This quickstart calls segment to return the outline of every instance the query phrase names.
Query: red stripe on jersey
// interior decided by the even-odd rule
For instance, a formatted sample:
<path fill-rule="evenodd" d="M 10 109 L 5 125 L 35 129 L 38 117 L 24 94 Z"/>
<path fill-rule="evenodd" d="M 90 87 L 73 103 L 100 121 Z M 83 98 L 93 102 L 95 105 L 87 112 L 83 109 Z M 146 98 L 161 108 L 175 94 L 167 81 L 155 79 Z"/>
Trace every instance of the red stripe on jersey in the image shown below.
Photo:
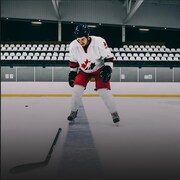
<path fill-rule="evenodd" d="M 104 59 L 104 62 L 113 62 L 114 61 L 114 57 L 110 58 L 108 58 Z"/>
<path fill-rule="evenodd" d="M 69 64 L 70 68 L 74 68 L 79 67 L 79 64 L 76 62 L 71 62 L 70 60 Z"/>

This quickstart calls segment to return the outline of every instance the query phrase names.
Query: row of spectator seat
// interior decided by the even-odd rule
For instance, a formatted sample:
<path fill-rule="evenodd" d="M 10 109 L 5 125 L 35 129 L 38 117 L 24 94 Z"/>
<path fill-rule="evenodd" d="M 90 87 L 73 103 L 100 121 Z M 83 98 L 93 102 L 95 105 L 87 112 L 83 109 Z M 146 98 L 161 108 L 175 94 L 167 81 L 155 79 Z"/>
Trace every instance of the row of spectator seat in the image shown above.
<path fill-rule="evenodd" d="M 117 58 L 119 56 L 126 57 L 124 56 L 131 57 L 131 56 L 138 57 L 136 56 L 144 57 L 144 56 L 148 57 L 152 56 L 153 57 L 157 57 L 155 56 L 160 57 L 164 57 L 162 56 L 167 57 L 180 57 L 180 53 L 148 53 L 150 52 L 144 53 L 129 53 L 131 52 L 124 53 L 126 52 L 122 53 L 117 52 L 114 54 Z"/>
<path fill-rule="evenodd" d="M 20 57 L 16 56 L 6 56 L 8 57 L 4 56 L 1 56 L 1 60 L 50 60 L 48 61 L 53 60 L 67 60 L 68 62 L 69 58 L 68 56 L 62 57 L 64 56 L 51 56 L 53 57 L 47 56 L 18 56 Z"/>
<path fill-rule="evenodd" d="M 17 57 L 22 56 L 69 56 L 69 52 L 63 53 L 65 52 L 52 52 L 54 53 L 50 52 L 1 52 L 1 56 L 19 56 Z M 154 57 L 158 56 L 156 57 L 180 57 L 180 53 L 147 53 L 149 52 L 145 53 L 131 53 L 129 52 L 125 53 L 125 52 L 123 53 L 117 52 L 113 54 L 115 55 L 113 56 L 117 57 L 121 56 L 123 57 L 127 56 L 128 57 L 134 56 L 135 57 L 139 56 L 142 57 L 147 56 L 145 57 L 150 57 L 150 56 Z"/>
<path fill-rule="evenodd" d="M 3 47 L 7 48 L 8 47 L 13 47 L 11 48 L 16 47 L 18 48 L 19 47 L 25 47 L 23 48 L 28 47 L 42 47 L 40 48 L 45 47 L 63 47 L 64 48 L 69 47 L 69 44 L 1 44 L 1 49 Z"/>
<path fill-rule="evenodd" d="M 13 44 L 1 44 L 1 60 L 69 60 L 69 44 L 15 44 L 11 43 Z M 176 48 L 166 48 L 166 46 L 162 45 L 163 46 L 157 45 L 123 45 L 123 47 L 119 48 L 110 48 L 111 52 L 114 54 L 115 60 L 131 60 L 140 60 L 144 61 L 148 60 L 163 61 L 180 61 L 180 48 L 174 49 Z"/>
<path fill-rule="evenodd" d="M 112 52 L 118 52 L 118 51 L 122 52 L 126 51 L 125 52 L 131 51 L 132 52 L 137 52 L 135 51 L 139 52 L 143 51 L 144 52 L 180 52 L 180 48 L 169 48 L 164 45 L 123 45 L 123 47 L 117 48 L 119 47 L 110 48 Z"/>
<path fill-rule="evenodd" d="M 135 45 L 130 44 L 130 45 L 125 44 L 124 43 L 123 48 L 166 48 L 166 46 L 164 45 L 145 45 L 141 44 L 139 45 L 135 44 Z"/>
<path fill-rule="evenodd" d="M 123 57 L 120 56 L 116 58 L 116 60 L 123 61 L 180 61 L 180 58 L 178 57 L 163 57 L 165 56 L 161 57 L 156 57 L 158 56 L 154 57 L 150 56 L 151 57 L 145 57 L 147 56 L 143 57 L 138 56 L 136 57 L 132 57 L 134 56 L 130 57 L 125 56 Z"/>
<path fill-rule="evenodd" d="M 40 46 L 34 47 L 35 46 L 29 47 L 18 47 L 14 46 L 16 47 L 1 47 L 1 51 L 69 51 L 69 47 L 39 47 Z M 111 52 L 167 52 L 169 53 L 174 52 L 172 53 L 180 52 L 180 48 L 174 49 L 176 48 L 163 48 L 165 49 L 159 48 L 161 49 L 155 48 L 156 49 L 148 48 L 150 49 L 144 48 L 130 48 L 132 49 L 128 48 L 110 48 Z"/>
<path fill-rule="evenodd" d="M 69 56 L 69 52 L 63 53 L 65 52 L 52 52 L 54 53 L 48 52 L 1 52 L 1 56 L 21 56 L 21 55 L 25 56 L 29 55 L 27 56 L 35 56 L 33 55 L 38 56 Z M 132 57 L 130 56 L 138 57 L 136 56 L 144 57 L 144 56 L 148 57 L 153 56 L 151 57 L 156 57 L 156 56 L 160 57 L 164 56 L 165 57 L 180 57 L 180 53 L 132 53 L 126 52 L 128 53 L 123 52 L 125 53 L 116 52 L 115 54 L 114 52 L 114 56 L 118 57 L 119 56 L 125 57 L 123 56 Z"/>
<path fill-rule="evenodd" d="M 34 52 L 36 53 L 28 52 L 30 53 L 25 52 L 19 53 L 21 52 L 10 52 L 12 53 L 5 52 L 1 52 L 1 60 L 69 60 L 69 55 L 68 51 L 67 53 L 58 52 L 60 53 L 56 52 L 52 53 L 46 52 L 48 53 L 43 52 L 39 53 L 40 52 Z"/>
<path fill-rule="evenodd" d="M 69 51 L 69 48 L 68 47 L 64 48 L 66 47 L 41 47 L 37 46 L 39 47 L 1 47 L 1 51 Z"/>
<path fill-rule="evenodd" d="M 69 51 L 69 44 L 1 44 L 1 51 Z M 160 45 L 123 45 L 124 46 L 119 48 L 117 47 L 111 48 L 109 49 L 113 52 L 169 52 L 167 53 L 174 52 L 180 52 L 180 48 L 168 48 L 164 45 L 160 46 Z"/>
<path fill-rule="evenodd" d="M 124 52 L 169 52 L 167 53 L 174 52 L 172 53 L 176 52 L 180 52 L 180 48 L 118 48 L 120 49 L 116 48 L 114 48 L 110 51 L 115 52 L 119 52 L 117 51 Z"/>
<path fill-rule="evenodd" d="M 64 43 L 60 44 L 40 44 L 42 43 L 38 44 L 17 44 L 19 43 L 15 44 L 10 44 L 4 43 L 6 44 L 1 44 L 1 47 L 69 47 L 69 44 L 62 44 Z M 166 48 L 166 46 L 164 45 L 160 46 L 162 45 L 123 45 L 123 48 L 154 48 L 152 49 L 156 48 L 160 48 L 158 49 L 162 48 Z"/>
<path fill-rule="evenodd" d="M 19 56 L 17 57 L 22 56 L 69 56 L 69 52 L 63 53 L 65 52 L 52 52 L 54 53 L 48 52 L 1 52 L 1 56 L 7 56 L 5 57 L 10 56 Z"/>
<path fill-rule="evenodd" d="M 40 56 L 35 55 L 31 56 L 30 55 L 24 56 L 25 55 L 18 56 L 14 55 L 16 56 L 6 56 L 2 55 L 1 58 L 1 60 L 68 60 L 66 61 L 70 60 L 69 56 L 68 55 L 64 56 L 58 55 L 60 56 L 51 55 L 53 56 L 44 55 L 46 56 L 42 55 L 38 55 Z M 157 57 L 149 56 L 150 57 L 146 56 L 141 57 L 139 56 L 129 56 L 131 57 L 125 56 L 120 56 L 116 57 L 115 55 L 115 60 L 124 61 L 148 61 L 146 60 L 155 61 L 180 61 L 180 57 L 176 56 L 172 57 L 168 56 L 168 57 L 163 56 L 161 57 L 155 56 Z"/>
<path fill-rule="evenodd" d="M 49 60 L 49 61 L 53 60 L 57 60 L 64 61 L 62 60 L 68 61 L 69 59 L 69 57 L 67 56 L 64 57 L 60 56 L 51 56 L 53 57 L 47 56 L 19 56 L 21 57 L 13 56 L 6 56 L 8 57 L 3 56 L 2 55 L 1 60 Z M 119 56 L 121 57 L 114 58 L 118 61 L 149 61 L 147 60 L 152 61 L 180 61 L 180 58 L 176 57 L 147 57 L 126 57 L 128 56 L 123 57 Z"/>

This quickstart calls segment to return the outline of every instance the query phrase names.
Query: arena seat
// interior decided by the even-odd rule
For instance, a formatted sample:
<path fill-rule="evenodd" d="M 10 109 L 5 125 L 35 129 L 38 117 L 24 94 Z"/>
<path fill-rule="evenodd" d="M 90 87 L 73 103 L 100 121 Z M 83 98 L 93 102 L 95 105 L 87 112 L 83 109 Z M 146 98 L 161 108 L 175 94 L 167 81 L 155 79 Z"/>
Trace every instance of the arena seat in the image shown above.
<path fill-rule="evenodd" d="M 151 56 L 150 53 L 145 53 L 146 58 L 147 57 L 150 57 Z"/>
<path fill-rule="evenodd" d="M 138 49 L 137 47 L 137 51 L 140 52 L 143 50 L 139 47 Z"/>
<path fill-rule="evenodd" d="M 154 60 L 156 61 L 160 61 L 160 57 L 156 56 Z"/>
<path fill-rule="evenodd" d="M 10 52 L 9 56 L 10 55 L 11 56 L 15 56 L 15 52 Z"/>
<path fill-rule="evenodd" d="M 162 57 L 162 53 L 157 53 L 158 58 L 159 57 Z"/>
<path fill-rule="evenodd" d="M 60 50 L 59 47 L 54 47 L 54 51 L 59 51 Z"/>
<path fill-rule="evenodd" d="M 174 57 L 174 54 L 173 53 L 169 53 L 169 57 Z"/>
<path fill-rule="evenodd" d="M 166 57 L 164 56 L 162 56 L 160 60 L 162 61 L 166 61 Z"/>
<path fill-rule="evenodd" d="M 52 56 L 51 60 L 57 60 L 57 56 Z"/>
<path fill-rule="evenodd" d="M 53 56 L 58 56 L 58 53 L 57 52 L 53 52 Z"/>
<path fill-rule="evenodd" d="M 120 53 L 121 52 L 124 52 L 126 50 L 123 48 L 119 48 Z"/>
<path fill-rule="evenodd" d="M 178 48 L 177 47 L 176 52 L 180 52 L 180 48 Z"/>
<path fill-rule="evenodd" d="M 137 59 L 133 56 L 132 55 L 129 59 L 129 60 L 134 61 Z"/>
<path fill-rule="evenodd" d="M 13 61 L 14 60 L 18 60 L 19 58 L 19 57 L 15 55 L 16 56 L 12 56 Z"/>
<path fill-rule="evenodd" d="M 31 51 L 29 54 L 28 52 L 28 56 L 32 57 L 34 55 Z"/>
<path fill-rule="evenodd" d="M 46 56 L 46 53 L 44 52 L 42 52 L 41 51 L 40 56 L 44 56 L 42 57 Z"/>
<path fill-rule="evenodd" d="M 180 53 L 175 53 L 175 57 L 180 57 Z"/>
<path fill-rule="evenodd" d="M 121 55 L 120 57 L 119 55 L 116 60 L 121 61 L 122 59 Z"/>
<path fill-rule="evenodd" d="M 59 55 L 60 56 L 64 57 L 65 56 L 63 52 L 60 52 Z"/>
<path fill-rule="evenodd" d="M 51 57 L 53 55 L 51 54 L 53 53 L 49 52 L 45 55 Z"/>
<path fill-rule="evenodd" d="M 180 58 L 176 57 L 174 57 L 173 60 L 176 61 L 180 61 Z"/>
<path fill-rule="evenodd" d="M 120 50 L 116 47 L 115 48 L 114 47 L 112 51 L 117 52 Z"/>
<path fill-rule="evenodd" d="M 144 57 L 144 53 L 139 53 L 140 58 L 141 57 Z"/>
<path fill-rule="evenodd" d="M 121 56 L 124 57 L 126 56 L 126 53 L 121 53 Z"/>
<path fill-rule="evenodd" d="M 1 60 L 6 60 L 6 56 L 2 55 L 1 56 Z"/>
<path fill-rule="evenodd" d="M 25 56 L 21 55 L 19 59 L 21 60 L 25 60 Z"/>
<path fill-rule="evenodd" d="M 45 59 L 46 60 L 51 60 L 50 56 L 46 56 Z"/>
<path fill-rule="evenodd" d="M 133 52 L 137 51 L 136 50 L 136 48 L 132 47 L 130 50 Z"/>
<path fill-rule="evenodd" d="M 53 47 L 49 47 L 48 50 L 49 51 L 53 51 L 54 50 Z"/>
<path fill-rule="evenodd" d="M 119 57 L 120 55 L 119 51 L 118 53 L 117 51 L 115 54 L 115 57 Z"/>
<path fill-rule="evenodd" d="M 20 57 L 21 55 L 20 51 L 19 53 L 18 51 L 16 54 L 17 57 Z"/>
<path fill-rule="evenodd" d="M 45 58 L 45 57 L 40 55 L 38 60 L 44 60 Z"/>
<path fill-rule="evenodd" d="M 40 56 L 40 53 L 38 52 L 36 52 L 35 51 L 34 56 L 38 56 L 36 57 Z"/>
<path fill-rule="evenodd" d="M 132 53 L 127 53 L 127 57 L 131 57 L 132 55 Z"/>
<path fill-rule="evenodd" d="M 48 49 L 45 45 L 43 48 L 42 46 L 42 51 L 47 51 Z M 37 49 L 38 51 L 38 48 Z"/>
<path fill-rule="evenodd" d="M 154 59 L 155 58 L 151 56 L 147 58 L 149 59 L 147 60 L 153 61 Z"/>
<path fill-rule="evenodd" d="M 1 49 L 1 51 L 6 51 L 6 47 L 4 46 L 2 46 Z"/>
<path fill-rule="evenodd" d="M 38 56 L 35 56 L 35 54 L 32 58 L 32 60 L 38 60 Z"/>
<path fill-rule="evenodd" d="M 138 56 L 138 53 L 133 53 L 133 56 L 136 57 Z"/>
<path fill-rule="evenodd" d="M 41 51 L 42 47 L 38 46 L 36 49 L 36 51 Z"/>
<path fill-rule="evenodd" d="M 9 55 L 9 57 L 8 55 L 6 59 L 9 60 L 13 60 L 13 57 Z"/>
<path fill-rule="evenodd" d="M 147 61 L 149 59 L 145 56 L 143 57 L 142 58 L 143 61 Z"/>
<path fill-rule="evenodd" d="M 123 60 L 128 61 L 129 59 L 126 55 L 125 57 L 124 55 Z"/>
<path fill-rule="evenodd" d="M 30 51 L 36 51 L 36 48 L 38 47 L 34 46 L 30 48 Z"/>
<path fill-rule="evenodd" d="M 12 50 L 13 51 L 17 51 L 18 49 L 18 47 L 14 46 Z"/>
<path fill-rule="evenodd" d="M 57 60 L 64 60 L 64 58 L 62 56 L 58 56 Z"/>
<path fill-rule="evenodd" d="M 31 56 L 27 55 L 26 58 L 26 60 L 31 60 L 33 58 Z"/>
<path fill-rule="evenodd" d="M 135 58 L 137 61 L 141 61 L 141 58 L 142 57 L 138 56 Z"/>

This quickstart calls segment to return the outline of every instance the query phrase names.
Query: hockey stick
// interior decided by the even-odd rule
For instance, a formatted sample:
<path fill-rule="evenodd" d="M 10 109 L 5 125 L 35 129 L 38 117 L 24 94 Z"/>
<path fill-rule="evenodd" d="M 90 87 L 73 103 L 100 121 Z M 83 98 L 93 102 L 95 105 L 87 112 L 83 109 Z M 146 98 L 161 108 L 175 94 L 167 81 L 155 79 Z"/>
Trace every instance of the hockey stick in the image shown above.
<path fill-rule="evenodd" d="M 45 160 L 38 162 L 30 163 L 16 166 L 10 169 L 10 173 L 14 173 L 13 174 L 27 171 L 32 170 L 34 169 L 43 167 L 48 165 L 49 161 L 50 161 L 51 155 L 53 151 L 53 149 L 56 143 L 60 133 L 62 129 L 60 128 L 59 128 L 54 140 L 48 153 L 45 159 Z"/>

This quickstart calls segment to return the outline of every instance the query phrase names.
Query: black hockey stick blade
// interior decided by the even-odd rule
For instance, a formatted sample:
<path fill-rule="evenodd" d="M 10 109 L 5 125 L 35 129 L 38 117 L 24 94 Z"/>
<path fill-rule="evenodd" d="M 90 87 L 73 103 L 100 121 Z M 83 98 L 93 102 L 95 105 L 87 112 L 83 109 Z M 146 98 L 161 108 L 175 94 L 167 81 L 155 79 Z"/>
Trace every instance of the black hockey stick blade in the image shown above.
<path fill-rule="evenodd" d="M 12 174 L 19 173 L 29 171 L 37 168 L 41 168 L 48 165 L 49 162 L 53 151 L 53 149 L 56 143 L 60 133 L 62 129 L 60 128 L 59 128 L 57 133 L 52 144 L 48 153 L 44 161 L 36 162 L 25 164 L 19 165 L 14 167 L 10 169 L 10 173 L 14 173 Z"/>
<path fill-rule="evenodd" d="M 37 162 L 26 164 L 21 165 L 17 166 L 14 167 L 10 169 L 10 173 L 15 174 L 15 173 L 19 173 L 29 171 L 37 168 L 41 168 L 47 165 L 49 163 L 45 161 L 41 161 L 43 162 Z"/>

